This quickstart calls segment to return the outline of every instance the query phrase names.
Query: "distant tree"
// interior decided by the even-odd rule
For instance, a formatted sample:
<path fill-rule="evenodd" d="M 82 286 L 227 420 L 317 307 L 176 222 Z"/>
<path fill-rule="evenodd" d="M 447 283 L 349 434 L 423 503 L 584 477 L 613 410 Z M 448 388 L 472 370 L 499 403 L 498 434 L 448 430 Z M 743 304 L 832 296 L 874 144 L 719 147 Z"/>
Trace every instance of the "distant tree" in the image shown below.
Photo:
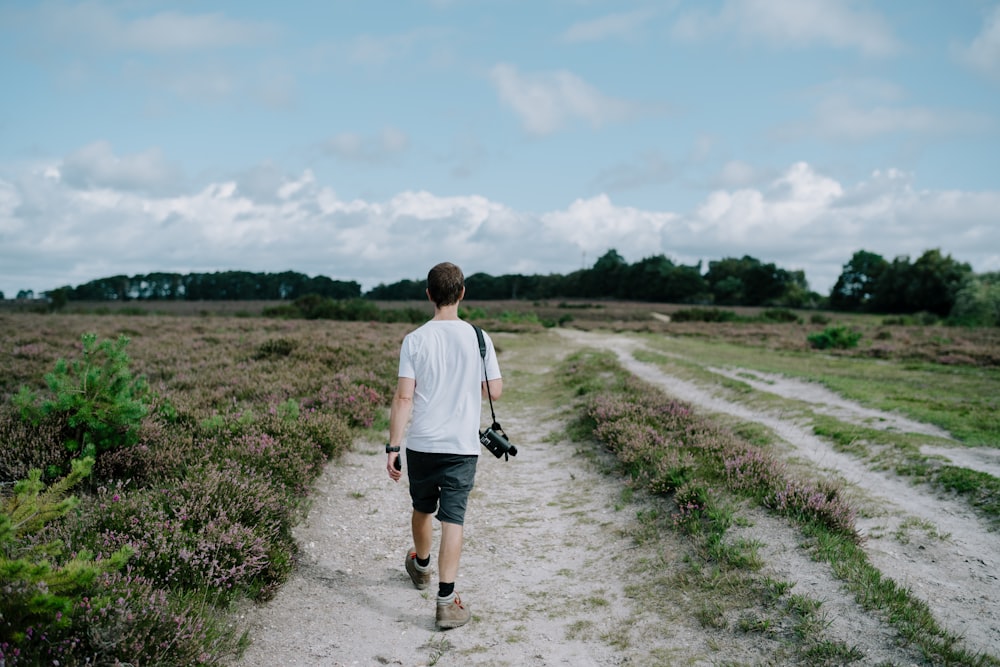
<path fill-rule="evenodd" d="M 942 255 L 939 249 L 927 250 L 916 262 L 911 263 L 906 255 L 894 259 L 879 277 L 872 297 L 870 311 L 887 313 L 913 313 L 925 311 L 943 317 L 949 316 L 956 298 L 966 276 L 971 275 L 971 267 L 966 263 L 957 262 L 948 255 Z"/>
<path fill-rule="evenodd" d="M 702 274 L 700 261 L 698 264 L 689 266 L 683 265 L 675 267 L 670 276 L 662 301 L 674 303 L 706 303 L 710 300 L 711 296 L 707 282 Z"/>
<path fill-rule="evenodd" d="M 870 306 L 880 278 L 888 266 L 888 262 L 880 255 L 862 250 L 854 253 L 850 261 L 844 265 L 841 273 L 830 294 L 830 306 L 836 310 L 851 311 L 857 311 L 866 309 Z"/>
<path fill-rule="evenodd" d="M 779 268 L 773 263 L 766 264 L 751 256 L 745 256 L 741 258 L 727 258 L 709 263 L 709 269 L 705 277 L 716 303 L 728 305 L 741 305 L 756 306 L 781 304 L 787 288 L 795 283 L 793 276 L 786 270 Z"/>
<path fill-rule="evenodd" d="M 403 300 L 422 300 L 426 299 L 426 281 L 412 280 L 406 279 L 388 285 L 381 283 L 367 292 L 365 298 L 376 300 L 390 301 L 394 300 L 398 301 Z"/>
<path fill-rule="evenodd" d="M 29 300 L 34 299 L 34 294 L 33 290 L 27 289 L 29 290 L 19 290 L 16 296 L 16 299 L 21 300 Z"/>
<path fill-rule="evenodd" d="M 911 271 L 911 280 L 907 294 L 912 308 L 916 311 L 927 311 L 942 317 L 947 317 L 955 304 L 956 297 L 966 277 L 973 273 L 969 264 L 956 261 L 949 255 L 942 255 L 940 249 L 933 249 L 925 252 L 913 265 Z"/>
<path fill-rule="evenodd" d="M 587 296 L 593 298 L 603 298 L 616 297 L 620 292 L 620 286 L 626 272 L 628 265 L 622 256 L 614 249 L 610 249 L 596 261 L 592 269 L 584 275 L 584 290 Z"/>
<path fill-rule="evenodd" d="M 803 270 L 788 272 L 789 279 L 785 287 L 785 291 L 778 305 L 786 306 L 791 308 L 814 307 L 821 297 L 814 292 L 810 291 L 808 283 Z"/>
<path fill-rule="evenodd" d="M 225 272 L 181 274 L 173 273 L 153 273 L 131 277 L 119 276 L 98 279 L 68 290 L 68 299 L 76 301 L 141 300 L 181 299 L 193 301 L 206 300 L 287 300 L 310 294 L 336 299 L 360 298 L 361 291 L 360 284 L 354 281 L 337 281 L 324 276 L 309 277 L 303 274 L 291 272 L 273 273 L 259 273 L 243 271 L 225 271 Z"/>
<path fill-rule="evenodd" d="M 674 263 L 661 254 L 645 258 L 623 269 L 617 292 L 614 297 L 646 301 L 666 301 L 665 295 L 670 278 L 675 268 Z"/>
<path fill-rule="evenodd" d="M 966 276 L 956 295 L 955 302 L 949 315 L 949 323 L 967 326 L 1000 326 L 1000 272 Z"/>
<path fill-rule="evenodd" d="M 66 306 L 71 288 L 66 286 L 60 288 L 46 292 L 45 294 L 50 300 L 49 308 L 54 311 L 62 310 Z"/>
<path fill-rule="evenodd" d="M 0 300 L 4 300 L 5 299 L 3 291 L 0 291 Z"/>

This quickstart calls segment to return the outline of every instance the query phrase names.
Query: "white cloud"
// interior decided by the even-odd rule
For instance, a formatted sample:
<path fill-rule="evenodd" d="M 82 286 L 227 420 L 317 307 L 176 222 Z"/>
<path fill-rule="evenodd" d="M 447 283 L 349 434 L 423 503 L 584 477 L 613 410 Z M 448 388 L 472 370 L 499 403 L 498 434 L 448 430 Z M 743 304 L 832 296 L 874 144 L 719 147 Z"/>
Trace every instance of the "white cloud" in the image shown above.
<path fill-rule="evenodd" d="M 355 133 L 341 133 L 325 141 L 322 146 L 323 152 L 331 156 L 350 161 L 376 164 L 388 162 L 408 150 L 409 146 L 409 137 L 405 132 L 393 127 L 385 127 L 376 136 L 365 136 Z"/>
<path fill-rule="evenodd" d="M 79 188 L 101 188 L 158 192 L 178 186 L 181 171 L 166 160 L 160 149 L 154 148 L 135 154 L 119 156 L 115 155 L 109 141 L 97 141 L 81 148 L 65 157 L 58 169 L 62 179 L 72 186 Z"/>
<path fill-rule="evenodd" d="M 806 163 L 797 163 L 771 184 L 768 190 L 744 189 L 732 191 L 718 190 L 710 194 L 705 202 L 691 217 L 692 227 L 696 232 L 710 234 L 720 241 L 746 243 L 761 238 L 772 239 L 797 232 L 810 226 L 844 192 L 838 182 L 815 173 Z"/>
<path fill-rule="evenodd" d="M 1000 247 L 1000 229 L 995 224 L 995 211 L 1000 204 L 1000 191 L 978 192 L 915 190 L 908 175 L 893 169 L 874 172 L 870 179 L 848 186 L 820 174 L 805 163 L 797 163 L 764 189 L 721 190 L 711 193 L 700 207 L 684 218 L 693 235 L 674 237 L 682 246 L 702 257 L 740 256 L 748 254 L 789 269 L 804 269 L 813 288 L 827 292 L 854 251 L 866 249 L 891 259 L 898 255 L 920 256 L 926 249 L 939 248 L 960 260 L 970 262 L 976 271 L 1000 270 L 997 255 L 987 249 Z"/>
<path fill-rule="evenodd" d="M 1000 81 L 1000 4 L 986 17 L 981 31 L 969 45 L 955 48 L 959 60 L 989 76 L 996 80 Z"/>
<path fill-rule="evenodd" d="M 610 14 L 599 18 L 575 23 L 566 30 L 561 37 L 564 42 L 574 43 L 600 41 L 614 38 L 627 40 L 635 38 L 650 18 L 654 15 L 654 11 L 645 9 L 630 12 Z"/>
<path fill-rule="evenodd" d="M 909 175 L 889 168 L 856 184 L 844 184 L 804 163 L 795 163 L 764 187 L 715 190 L 687 212 L 647 210 L 615 204 L 607 194 L 574 201 L 565 208 L 538 214 L 519 211 L 479 195 L 443 197 L 424 191 L 404 191 L 385 201 L 344 200 L 307 170 L 292 177 L 267 164 L 234 180 L 220 180 L 185 194 L 152 195 L 133 188 L 81 187 L 53 175 L 59 164 L 43 165 L 0 180 L 0 290 L 11 296 L 21 289 L 41 291 L 118 274 L 132 275 L 154 271 L 289 270 L 359 281 L 365 287 L 424 275 L 428 267 L 445 258 L 458 263 L 469 273 L 566 273 L 580 268 L 582 255 L 589 265 L 612 247 L 631 262 L 659 253 L 683 263 L 750 255 L 790 270 L 803 270 L 814 289 L 827 292 L 853 253 L 863 248 L 890 258 L 938 247 L 978 271 L 999 270 L 1000 227 L 995 224 L 995 212 L 1000 209 L 1000 191 L 979 192 L 916 190 Z M 751 165 L 734 165 L 736 174 L 757 170 Z"/>
<path fill-rule="evenodd" d="M 241 46 L 255 46 L 275 39 L 281 32 L 271 24 L 231 19 L 220 13 L 196 14 L 184 14 L 176 12 L 163 12 L 148 16 L 125 17 L 101 2 L 85 2 L 80 4 L 56 3 L 46 4 L 39 8 L 36 20 L 43 32 L 53 41 L 62 45 L 75 44 L 89 48 L 154 53 L 173 53 Z"/>
<path fill-rule="evenodd" d="M 614 247 L 625 255 L 653 254 L 649 250 L 659 247 L 661 234 L 668 224 L 678 217 L 673 213 L 645 211 L 629 207 L 614 206 L 606 194 L 592 198 L 575 200 L 566 210 L 552 212 L 542 215 L 540 219 L 545 227 L 574 246 L 590 253 L 600 253 L 609 248 Z"/>
<path fill-rule="evenodd" d="M 501 100 L 517 114 L 528 132 L 535 135 L 546 135 L 562 129 L 576 119 L 583 119 L 595 127 L 625 119 L 635 114 L 638 110 L 634 104 L 606 96 L 578 76 L 568 71 L 558 71 L 524 74 L 509 64 L 498 64 L 491 70 L 491 80 Z"/>
<path fill-rule="evenodd" d="M 867 55 L 878 56 L 891 55 L 899 51 L 900 46 L 882 16 L 865 8 L 863 4 L 838 0 L 727 0 L 716 14 L 700 11 L 692 12 L 680 17 L 673 27 L 674 36 L 681 39 L 698 40 L 717 35 L 735 34 L 748 41 L 764 42 L 771 46 L 800 48 L 822 46 L 845 49 L 855 49 Z"/>

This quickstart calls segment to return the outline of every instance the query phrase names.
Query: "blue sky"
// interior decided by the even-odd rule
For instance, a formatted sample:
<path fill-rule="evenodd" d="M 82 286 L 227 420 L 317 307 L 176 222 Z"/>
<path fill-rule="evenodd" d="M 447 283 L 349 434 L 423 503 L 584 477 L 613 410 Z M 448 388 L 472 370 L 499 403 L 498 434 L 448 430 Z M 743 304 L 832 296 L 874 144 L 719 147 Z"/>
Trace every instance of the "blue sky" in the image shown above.
<path fill-rule="evenodd" d="M 630 263 L 658 253 L 683 264 L 750 255 L 790 270 L 804 270 L 812 288 L 826 294 L 853 252 L 864 249 L 891 258 L 937 248 L 981 272 L 1000 270 L 1000 1 L 747 0 L 632 2 L 625 0 L 402 0 L 392 3 L 98 0 L 89 2 L 0 3 L 0 289 L 9 299 L 22 289 L 42 291 L 118 274 L 231 270 L 292 271 L 374 284 L 424 276 L 433 263 L 450 259 L 471 273 L 566 273 L 588 265 L 613 247 Z"/>

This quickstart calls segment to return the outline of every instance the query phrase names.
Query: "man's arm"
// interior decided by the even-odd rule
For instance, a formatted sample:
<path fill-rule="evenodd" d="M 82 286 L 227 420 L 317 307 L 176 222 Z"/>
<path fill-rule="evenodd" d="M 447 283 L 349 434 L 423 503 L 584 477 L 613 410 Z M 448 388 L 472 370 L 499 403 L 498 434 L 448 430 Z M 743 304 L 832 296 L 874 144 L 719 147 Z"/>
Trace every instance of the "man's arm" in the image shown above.
<path fill-rule="evenodd" d="M 408 423 L 412 414 L 415 385 L 415 379 L 411 378 L 399 377 L 396 391 L 392 400 L 390 410 L 389 444 L 395 446 L 401 446 Z M 395 469 L 394 464 L 396 457 L 400 456 L 401 452 L 392 452 L 387 455 L 387 468 L 390 478 L 397 482 L 401 477 L 401 471 Z"/>
<path fill-rule="evenodd" d="M 489 380 L 488 384 L 485 380 L 481 383 L 482 387 L 482 397 L 486 399 L 488 395 L 491 400 L 498 400 L 502 393 L 503 383 L 502 378 L 496 378 L 498 379 Z M 489 396 L 487 393 L 489 390 Z"/>

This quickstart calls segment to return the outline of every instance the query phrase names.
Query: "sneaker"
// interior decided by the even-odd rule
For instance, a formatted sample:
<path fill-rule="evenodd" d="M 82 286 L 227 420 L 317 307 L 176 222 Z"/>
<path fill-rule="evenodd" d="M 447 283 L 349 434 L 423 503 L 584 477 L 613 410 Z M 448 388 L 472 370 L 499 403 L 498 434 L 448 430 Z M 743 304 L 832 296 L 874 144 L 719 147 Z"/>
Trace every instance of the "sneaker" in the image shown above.
<path fill-rule="evenodd" d="M 458 594 L 454 594 L 451 600 L 446 603 L 438 602 L 436 609 L 436 622 L 438 627 L 442 629 L 456 628 L 468 623 L 471 618 L 471 612 L 468 607 L 462 602 Z"/>
<path fill-rule="evenodd" d="M 416 561 L 416 551 L 411 551 L 407 556 L 405 562 L 405 568 L 416 588 L 421 590 L 425 589 L 429 586 L 431 579 L 431 573 L 429 568 L 422 571 L 418 569 Z"/>

